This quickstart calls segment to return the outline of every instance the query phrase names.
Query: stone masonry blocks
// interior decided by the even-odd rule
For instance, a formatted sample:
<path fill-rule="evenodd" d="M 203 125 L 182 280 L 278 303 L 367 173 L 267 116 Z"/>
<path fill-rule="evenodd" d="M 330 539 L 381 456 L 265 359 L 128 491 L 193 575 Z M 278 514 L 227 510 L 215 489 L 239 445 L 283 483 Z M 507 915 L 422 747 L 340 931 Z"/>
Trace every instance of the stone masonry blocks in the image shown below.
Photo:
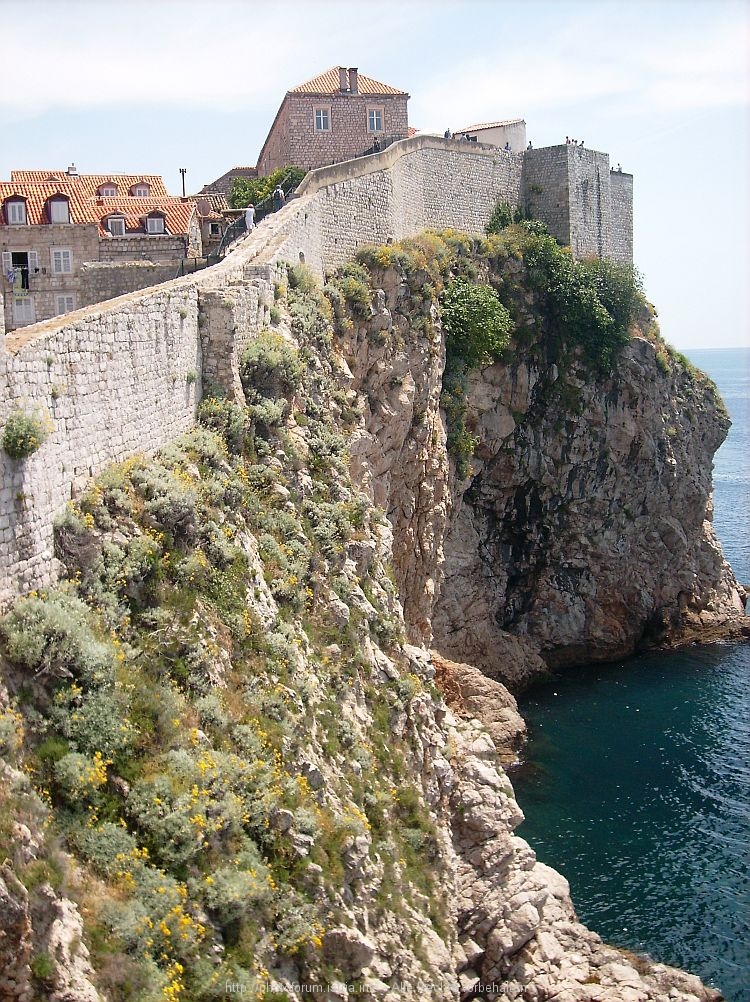
<path fill-rule="evenodd" d="M 212 268 L 0 336 L 0 429 L 14 409 L 38 414 L 50 423 L 51 433 L 40 449 L 25 461 L 13 461 L 0 449 L 0 607 L 22 592 L 54 581 L 53 519 L 80 488 L 108 464 L 140 452 L 152 453 L 193 426 L 204 381 L 218 383 L 233 400 L 243 400 L 238 361 L 246 346 L 269 321 L 275 282 L 283 280 L 285 263 L 305 262 L 321 278 L 351 257 L 361 245 L 414 235 L 425 228 L 452 228 L 481 233 L 499 199 L 517 205 L 529 200 L 557 238 L 574 244 L 574 254 L 600 254 L 628 263 L 632 260 L 632 176 L 609 171 L 607 155 L 566 146 L 511 155 L 500 149 L 417 135 L 375 155 L 310 172 L 291 201 L 236 244 L 223 262 Z"/>

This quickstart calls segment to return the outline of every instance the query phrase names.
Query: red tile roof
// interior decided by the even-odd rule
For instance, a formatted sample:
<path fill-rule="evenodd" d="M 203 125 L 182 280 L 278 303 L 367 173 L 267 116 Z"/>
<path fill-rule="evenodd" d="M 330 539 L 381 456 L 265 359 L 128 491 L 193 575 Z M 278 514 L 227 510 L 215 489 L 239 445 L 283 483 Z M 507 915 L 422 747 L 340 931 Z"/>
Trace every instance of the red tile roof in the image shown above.
<path fill-rule="evenodd" d="M 326 95 L 341 92 L 340 85 L 340 70 L 347 68 L 335 66 L 321 74 L 291 89 L 289 93 L 322 94 Z M 406 95 L 406 92 L 368 77 L 361 73 L 357 73 L 357 93 L 365 95 Z"/>
<path fill-rule="evenodd" d="M 145 232 L 144 216 L 155 210 L 164 212 L 166 231 L 174 236 L 187 234 L 190 219 L 196 208 L 194 201 L 153 193 L 154 186 L 164 188 L 161 178 L 153 178 L 160 184 L 152 186 L 152 195 L 148 198 L 123 195 L 97 198 L 96 190 L 109 180 L 115 181 L 120 188 L 119 180 L 127 177 L 128 183 L 124 190 L 141 180 L 151 183 L 152 177 L 88 175 L 84 184 L 19 180 L 19 175 L 42 173 L 13 171 L 11 182 L 0 181 L 0 203 L 15 195 L 26 199 L 28 225 L 44 225 L 50 222 L 47 207 L 48 199 L 57 193 L 68 196 L 71 222 L 75 224 L 98 224 L 100 234 L 105 235 L 108 231 L 103 221 L 112 213 L 125 216 L 126 232 Z M 4 213 L 0 213 L 0 227 L 7 225 Z"/>
<path fill-rule="evenodd" d="M 90 206 L 91 221 L 100 222 L 100 232 L 104 233 L 108 232 L 103 222 L 108 216 L 113 214 L 125 217 L 126 232 L 143 232 L 145 228 L 143 217 L 155 211 L 164 212 L 166 232 L 173 235 L 182 235 L 187 234 L 191 217 L 196 210 L 195 201 L 183 201 L 177 198 L 147 198 L 114 196 L 97 198 Z"/>
<path fill-rule="evenodd" d="M 143 182 L 150 186 L 151 197 L 169 197 L 162 177 L 157 175 L 101 174 L 79 174 L 69 175 L 66 171 L 18 170 L 11 170 L 10 179 L 11 183 L 42 183 L 49 182 L 64 185 L 67 193 L 67 187 L 74 187 L 89 196 L 95 196 L 100 185 L 115 183 L 120 194 L 126 195 L 132 186 Z"/>

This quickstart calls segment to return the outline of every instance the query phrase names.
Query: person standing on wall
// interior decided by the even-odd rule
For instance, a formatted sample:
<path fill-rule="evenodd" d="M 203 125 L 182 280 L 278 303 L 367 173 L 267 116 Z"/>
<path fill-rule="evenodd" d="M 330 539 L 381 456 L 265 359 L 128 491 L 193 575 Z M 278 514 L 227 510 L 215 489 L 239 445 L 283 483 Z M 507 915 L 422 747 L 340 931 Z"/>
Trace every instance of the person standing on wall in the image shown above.
<path fill-rule="evenodd" d="M 279 184 L 273 192 L 273 203 L 274 211 L 277 211 L 284 206 L 286 199 L 282 188 Z"/>
<path fill-rule="evenodd" d="M 248 204 L 245 210 L 245 217 L 246 229 L 248 232 L 254 228 L 255 224 L 255 208 L 252 202 Z"/>

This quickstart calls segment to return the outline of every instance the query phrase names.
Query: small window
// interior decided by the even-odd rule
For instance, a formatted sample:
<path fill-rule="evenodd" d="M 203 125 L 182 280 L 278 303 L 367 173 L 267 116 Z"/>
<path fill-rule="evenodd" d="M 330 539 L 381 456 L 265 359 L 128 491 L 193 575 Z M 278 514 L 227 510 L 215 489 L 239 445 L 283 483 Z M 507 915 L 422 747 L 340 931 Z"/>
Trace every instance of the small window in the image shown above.
<path fill-rule="evenodd" d="M 383 114 L 382 109 L 368 109 L 368 131 L 372 133 L 375 132 L 383 132 Z"/>
<path fill-rule="evenodd" d="M 26 205 L 24 201 L 20 200 L 6 201 L 6 210 L 7 220 L 9 225 L 19 225 L 26 224 L 27 220 L 26 209 Z"/>
<path fill-rule="evenodd" d="M 125 220 L 121 217 L 110 217 L 107 223 L 108 229 L 111 235 L 121 237 L 125 236 Z"/>
<path fill-rule="evenodd" d="M 71 312 L 75 309 L 75 296 L 71 294 L 56 295 L 56 314 L 58 315 Z"/>
<path fill-rule="evenodd" d="M 116 185 L 112 184 L 105 184 L 100 187 L 99 192 L 99 196 L 109 197 L 113 197 L 117 195 L 118 191 Z"/>
<path fill-rule="evenodd" d="M 146 221 L 147 223 L 147 233 L 152 234 L 165 234 L 164 218 L 161 216 L 148 216 Z"/>
<path fill-rule="evenodd" d="M 330 108 L 326 107 L 320 107 L 315 109 L 314 113 L 315 129 L 316 132 L 330 132 Z"/>
<path fill-rule="evenodd" d="M 33 298 L 29 296 L 13 298 L 13 315 L 15 324 L 25 324 L 34 323 L 35 319 L 35 311 Z"/>
<path fill-rule="evenodd" d="M 150 194 L 150 185 L 143 183 L 134 186 L 131 190 L 131 195 L 135 197 L 148 197 Z"/>
<path fill-rule="evenodd" d="M 49 206 L 49 210 L 51 223 L 56 224 L 64 223 L 66 224 L 70 222 L 69 206 L 67 198 L 50 199 Z"/>
<path fill-rule="evenodd" d="M 72 254 L 69 249 L 51 248 L 51 258 L 52 272 L 55 274 L 72 274 Z"/>
<path fill-rule="evenodd" d="M 220 236 L 220 228 L 219 223 L 213 222 L 209 224 L 209 232 L 210 236 Z"/>

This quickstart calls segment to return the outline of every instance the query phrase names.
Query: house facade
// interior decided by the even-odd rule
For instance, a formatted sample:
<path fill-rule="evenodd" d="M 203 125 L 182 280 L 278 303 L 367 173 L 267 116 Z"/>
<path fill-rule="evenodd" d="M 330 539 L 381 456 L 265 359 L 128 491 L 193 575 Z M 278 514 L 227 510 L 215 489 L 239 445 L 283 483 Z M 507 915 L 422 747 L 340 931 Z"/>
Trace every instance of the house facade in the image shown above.
<path fill-rule="evenodd" d="M 464 135 L 474 141 L 503 148 L 509 147 L 511 153 L 523 153 L 527 147 L 526 124 L 525 119 L 508 119 L 499 121 L 466 126 L 455 132 L 456 138 Z"/>
<path fill-rule="evenodd" d="M 266 176 L 280 167 L 297 166 L 308 170 L 357 156 L 385 141 L 407 138 L 409 134 L 407 103 L 409 99 L 408 93 L 359 73 L 358 69 L 337 66 L 287 92 L 284 98 L 259 156 L 257 170 L 259 176 Z"/>
<path fill-rule="evenodd" d="M 10 181 L 0 181 L 0 248 L 5 327 L 9 331 L 174 277 L 181 259 L 201 255 L 201 230 L 194 202 L 167 195 L 162 177 L 147 175 L 80 175 L 73 165 L 65 171 L 12 171 Z"/>

